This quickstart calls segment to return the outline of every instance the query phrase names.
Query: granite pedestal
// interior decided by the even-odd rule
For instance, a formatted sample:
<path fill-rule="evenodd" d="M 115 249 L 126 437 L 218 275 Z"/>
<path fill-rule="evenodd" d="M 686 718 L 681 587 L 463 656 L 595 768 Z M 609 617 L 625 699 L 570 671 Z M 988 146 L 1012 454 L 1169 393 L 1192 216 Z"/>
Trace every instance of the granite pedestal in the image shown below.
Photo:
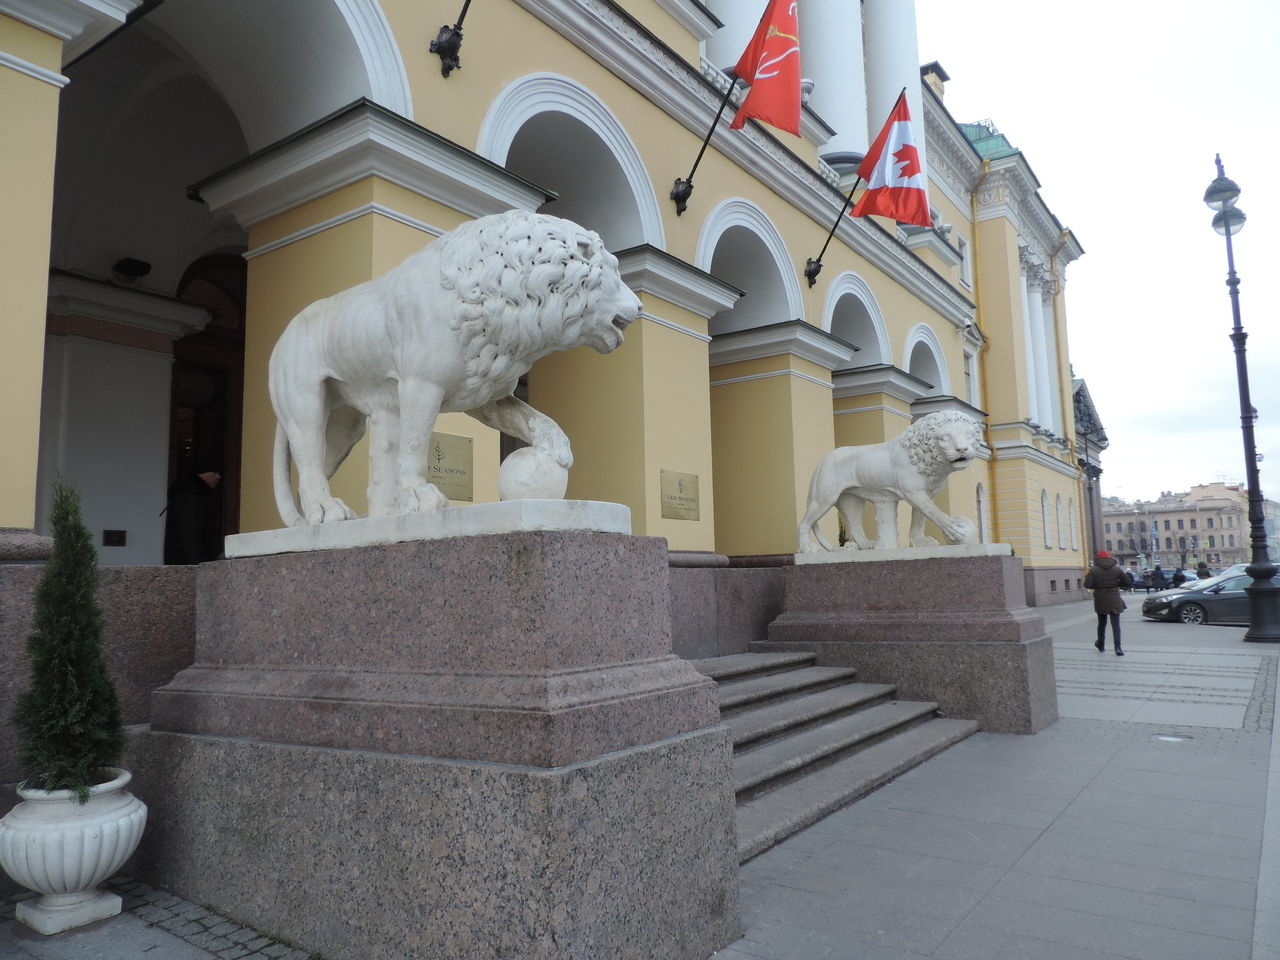
<path fill-rule="evenodd" d="M 738 936 L 738 911 L 730 737 L 719 721 L 716 685 L 672 654 L 665 541 L 612 533 L 533 531 L 230 560 L 202 566 L 198 578 L 196 663 L 154 694 L 152 731 L 133 747 L 136 791 L 153 810 L 136 869 L 147 880 L 337 960 L 446 957 L 705 957 Z"/>
<path fill-rule="evenodd" d="M 1011 556 L 985 555 L 875 560 L 862 553 L 855 562 L 804 563 L 783 569 L 783 612 L 769 625 L 769 641 L 751 646 L 758 651 L 812 651 L 822 665 L 856 667 L 859 681 L 896 683 L 900 698 L 934 700 L 948 716 L 977 720 L 984 730 L 1032 734 L 1058 719 L 1051 637 L 1045 635 L 1043 619 L 1025 604 L 1021 561 Z"/>

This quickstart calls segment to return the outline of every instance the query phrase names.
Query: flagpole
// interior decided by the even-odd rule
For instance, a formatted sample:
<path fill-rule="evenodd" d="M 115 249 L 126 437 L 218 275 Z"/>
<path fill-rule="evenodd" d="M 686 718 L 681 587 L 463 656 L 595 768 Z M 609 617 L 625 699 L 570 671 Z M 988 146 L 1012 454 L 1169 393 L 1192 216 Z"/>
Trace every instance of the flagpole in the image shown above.
<path fill-rule="evenodd" d="M 669 198 L 675 201 L 677 216 L 681 215 L 687 208 L 687 203 L 693 191 L 693 177 L 707 148 L 710 140 L 729 102 L 731 96 L 739 79 L 736 74 L 730 74 L 730 85 L 725 93 L 718 110 L 707 133 L 687 178 L 676 178 Z"/>
<path fill-rule="evenodd" d="M 804 275 L 808 281 L 809 288 L 814 286 L 822 267 L 822 259 L 846 211 L 852 203 L 853 195 L 857 187 L 862 180 L 861 176 L 857 176 L 850 190 L 841 207 L 817 258 L 807 259 Z"/>

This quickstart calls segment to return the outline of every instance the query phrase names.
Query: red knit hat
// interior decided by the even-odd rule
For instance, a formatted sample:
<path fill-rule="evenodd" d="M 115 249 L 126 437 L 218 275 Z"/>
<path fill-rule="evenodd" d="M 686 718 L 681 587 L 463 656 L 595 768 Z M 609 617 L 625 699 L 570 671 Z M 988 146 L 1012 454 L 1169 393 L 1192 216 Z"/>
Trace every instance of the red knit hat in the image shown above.
<path fill-rule="evenodd" d="M 1109 552 L 1105 550 L 1101 550 L 1096 553 L 1096 558 L 1101 559 L 1106 558 L 1110 558 L 1111 556 Z"/>

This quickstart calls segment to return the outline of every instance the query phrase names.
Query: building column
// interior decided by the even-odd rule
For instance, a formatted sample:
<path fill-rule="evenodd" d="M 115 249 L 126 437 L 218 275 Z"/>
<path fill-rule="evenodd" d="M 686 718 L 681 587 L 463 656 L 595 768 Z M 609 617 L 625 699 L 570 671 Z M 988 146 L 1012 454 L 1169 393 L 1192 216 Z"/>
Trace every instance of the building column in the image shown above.
<path fill-rule="evenodd" d="M 3 293 L 5 348 L 0 354 L 0 409 L 4 410 L 2 438 L 6 466 L 0 472 L 0 540 L 29 536 L 35 525 L 37 463 L 54 172 L 59 94 L 68 79 L 60 74 L 62 40 L 0 13 L 0 122 L 4 129 L 5 148 L 0 151 L 0 233 L 6 253 L 0 260 L 0 289 Z M 0 560 L 7 559 L 4 544 L 0 542 Z"/>
<path fill-rule="evenodd" d="M 1027 277 L 1029 305 L 1029 321 L 1031 329 L 1034 362 L 1032 367 L 1039 424 L 1046 430 L 1055 430 L 1051 391 L 1042 290 L 1044 281 L 1040 271 L 1034 271 Z"/>
<path fill-rule="evenodd" d="M 706 57 L 709 62 L 725 71 L 734 67 L 750 40 L 764 10 L 764 3 L 749 3 L 744 0 L 709 0 L 707 6 L 722 23 L 722 27 L 706 41 Z"/>
<path fill-rule="evenodd" d="M 863 48 L 866 66 L 866 95 L 868 142 L 872 141 L 881 129 L 900 92 L 905 88 L 922 168 L 928 170 L 924 129 L 924 120 L 914 0 L 863 0 Z"/>
<path fill-rule="evenodd" d="M 837 132 L 820 150 L 821 158 L 842 172 L 854 169 L 868 149 L 867 93 L 860 5 L 835 2 L 803 3 L 799 11 L 804 76 L 815 82 L 809 105 Z"/>
<path fill-rule="evenodd" d="M 617 253 L 624 282 L 643 299 L 642 317 L 628 328 L 623 346 L 604 357 L 587 348 L 556 352 L 539 361 L 529 375 L 529 403 L 557 421 L 571 439 L 575 460 L 569 479 L 568 498 L 621 502 L 631 509 L 633 534 L 665 537 L 673 550 L 711 551 L 716 547 L 710 380 L 708 356 L 710 317 L 737 301 L 740 291 L 652 246 L 644 245 Z"/>
<path fill-rule="evenodd" d="M 1039 405 L 1037 375 L 1037 365 L 1034 328 L 1030 306 L 1031 298 L 1026 267 L 1020 273 L 1020 303 L 1024 344 L 1026 378 L 1027 384 L 1027 418 L 1038 425 L 1041 421 L 1041 414 Z"/>
<path fill-rule="evenodd" d="M 1057 436 L 1065 436 L 1066 432 L 1063 420 L 1061 380 L 1059 365 L 1058 335 L 1056 327 L 1054 305 L 1051 280 L 1045 279 L 1042 288 L 1041 311 L 1044 324 L 1044 334 L 1046 349 L 1046 360 L 1045 377 L 1052 422 L 1050 427 Z"/>
<path fill-rule="evenodd" d="M 831 372 L 850 363 L 853 348 L 813 325 L 795 320 L 716 336 L 710 345 L 712 438 L 716 505 L 716 551 L 730 556 L 789 554 L 796 552 L 796 528 L 806 509 L 809 480 L 821 457 L 834 448 Z M 837 524 L 833 514 L 824 521 L 824 533 L 834 541 Z"/>

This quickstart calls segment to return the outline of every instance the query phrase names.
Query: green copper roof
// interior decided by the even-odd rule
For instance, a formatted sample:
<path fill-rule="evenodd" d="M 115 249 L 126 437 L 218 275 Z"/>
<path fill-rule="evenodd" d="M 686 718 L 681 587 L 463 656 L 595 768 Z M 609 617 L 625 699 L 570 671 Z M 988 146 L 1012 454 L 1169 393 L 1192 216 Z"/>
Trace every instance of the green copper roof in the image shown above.
<path fill-rule="evenodd" d="M 959 127 L 976 151 L 983 157 L 994 159 L 1019 153 L 1018 149 L 1011 145 L 1007 138 L 997 130 L 989 120 L 976 123 L 959 123 Z"/>

